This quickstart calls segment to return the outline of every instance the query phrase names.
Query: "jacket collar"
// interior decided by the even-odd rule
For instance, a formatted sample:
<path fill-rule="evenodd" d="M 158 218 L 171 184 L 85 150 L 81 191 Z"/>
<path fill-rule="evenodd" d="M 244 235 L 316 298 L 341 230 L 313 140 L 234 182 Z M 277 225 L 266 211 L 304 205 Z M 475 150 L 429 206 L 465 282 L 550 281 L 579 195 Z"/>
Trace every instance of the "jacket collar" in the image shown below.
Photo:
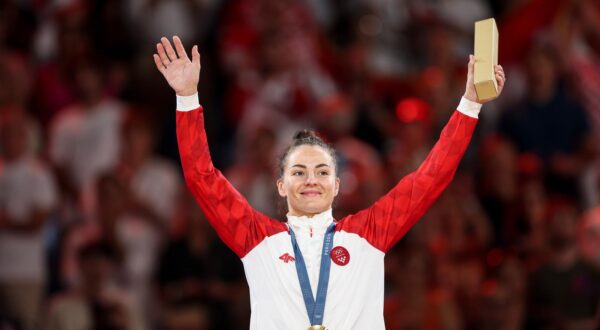
<path fill-rule="evenodd" d="M 287 215 L 288 225 L 296 232 L 303 232 L 313 230 L 320 233 L 325 231 L 328 226 L 334 221 L 332 214 L 332 210 L 331 208 L 321 213 L 317 214 L 312 217 Z"/>

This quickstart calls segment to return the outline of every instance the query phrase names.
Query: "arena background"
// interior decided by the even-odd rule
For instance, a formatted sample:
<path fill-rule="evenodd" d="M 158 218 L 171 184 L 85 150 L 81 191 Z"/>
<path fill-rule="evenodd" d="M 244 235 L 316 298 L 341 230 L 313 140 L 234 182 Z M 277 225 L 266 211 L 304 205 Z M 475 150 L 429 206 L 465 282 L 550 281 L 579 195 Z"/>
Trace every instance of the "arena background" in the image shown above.
<path fill-rule="evenodd" d="M 386 259 L 385 317 L 388 329 L 599 329 L 600 227 L 598 150 L 600 133 L 600 4 L 590 0 L 425 0 L 102 0 L 0 0 L 0 329 L 153 329 L 184 330 L 249 328 L 250 303 L 241 263 L 217 238 L 183 185 L 175 136 L 175 95 L 154 67 L 152 55 L 160 36 L 180 36 L 188 50 L 197 43 L 202 54 L 200 93 L 213 160 L 255 208 L 283 220 L 282 202 L 276 194 L 274 169 L 279 152 L 297 128 L 313 127 L 338 149 L 341 161 L 341 192 L 333 208 L 336 218 L 369 206 L 422 161 L 464 92 L 468 54 L 472 52 L 474 20 L 495 16 L 500 30 L 500 61 L 509 77 L 502 98 L 484 106 L 475 136 L 452 185 Z"/>

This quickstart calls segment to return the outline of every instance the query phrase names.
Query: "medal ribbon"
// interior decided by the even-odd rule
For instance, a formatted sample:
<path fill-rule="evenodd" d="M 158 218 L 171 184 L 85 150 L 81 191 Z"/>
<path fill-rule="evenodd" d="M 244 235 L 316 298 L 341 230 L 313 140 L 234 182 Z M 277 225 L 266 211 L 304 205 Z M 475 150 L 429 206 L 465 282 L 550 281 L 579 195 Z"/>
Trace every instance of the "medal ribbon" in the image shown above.
<path fill-rule="evenodd" d="M 333 240 L 335 223 L 332 223 L 327 229 L 324 238 L 321 261 L 316 300 L 314 299 L 305 262 L 293 231 L 290 226 L 290 234 L 296 260 L 295 264 L 300 285 L 305 304 L 309 319 L 311 325 L 321 325 L 323 320 L 325 304 L 330 273 L 331 263 L 330 253 L 333 245 Z"/>

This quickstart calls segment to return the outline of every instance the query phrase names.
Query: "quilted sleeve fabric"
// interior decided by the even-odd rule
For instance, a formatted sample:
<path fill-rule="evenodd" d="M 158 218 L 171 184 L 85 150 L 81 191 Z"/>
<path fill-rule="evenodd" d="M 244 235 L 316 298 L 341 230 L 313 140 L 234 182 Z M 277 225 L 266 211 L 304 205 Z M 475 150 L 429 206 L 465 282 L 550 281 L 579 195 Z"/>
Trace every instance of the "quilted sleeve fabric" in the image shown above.
<path fill-rule="evenodd" d="M 336 229 L 358 234 L 379 250 L 386 252 L 399 240 L 403 237 L 406 233 L 428 209 L 452 180 L 459 164 L 468 146 L 478 120 L 456 110 L 442 132 L 439 139 L 425 160 L 416 171 L 406 176 L 389 192 L 369 208 L 348 216 L 342 219 Z"/>
<path fill-rule="evenodd" d="M 246 200 L 226 179 L 219 170 L 214 167 L 210 156 L 204 126 L 203 109 L 200 107 L 191 111 L 177 111 L 176 120 L 178 145 L 184 173 L 185 182 L 204 212 L 209 222 L 226 245 L 242 258 L 268 236 L 287 230 L 285 225 L 253 209 Z"/>

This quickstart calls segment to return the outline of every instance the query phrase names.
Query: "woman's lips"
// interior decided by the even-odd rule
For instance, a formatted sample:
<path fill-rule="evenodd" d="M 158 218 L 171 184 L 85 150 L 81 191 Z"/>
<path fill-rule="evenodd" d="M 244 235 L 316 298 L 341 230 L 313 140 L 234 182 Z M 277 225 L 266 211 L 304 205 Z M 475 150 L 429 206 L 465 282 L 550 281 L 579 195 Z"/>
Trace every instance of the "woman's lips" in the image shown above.
<path fill-rule="evenodd" d="M 300 193 L 303 194 L 301 195 L 312 197 L 320 195 L 320 192 L 318 191 L 304 191 Z"/>

